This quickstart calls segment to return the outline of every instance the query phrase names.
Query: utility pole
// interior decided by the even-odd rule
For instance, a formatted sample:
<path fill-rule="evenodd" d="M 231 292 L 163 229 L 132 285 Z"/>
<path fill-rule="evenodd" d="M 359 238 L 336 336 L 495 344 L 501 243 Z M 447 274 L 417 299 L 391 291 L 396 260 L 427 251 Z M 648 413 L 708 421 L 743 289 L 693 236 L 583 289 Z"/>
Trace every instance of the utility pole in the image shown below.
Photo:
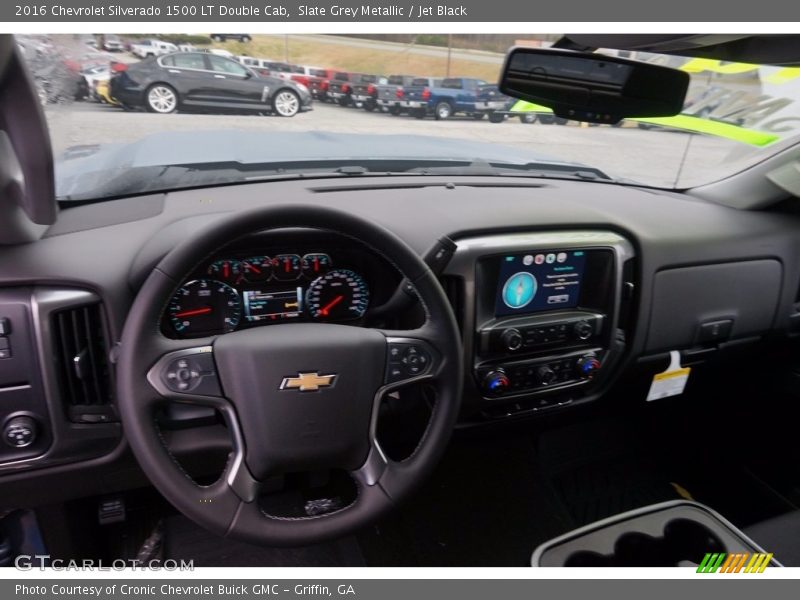
<path fill-rule="evenodd" d="M 452 34 L 448 34 L 448 50 L 447 55 L 446 76 L 450 78 L 451 72 L 451 61 L 452 39 Z"/>

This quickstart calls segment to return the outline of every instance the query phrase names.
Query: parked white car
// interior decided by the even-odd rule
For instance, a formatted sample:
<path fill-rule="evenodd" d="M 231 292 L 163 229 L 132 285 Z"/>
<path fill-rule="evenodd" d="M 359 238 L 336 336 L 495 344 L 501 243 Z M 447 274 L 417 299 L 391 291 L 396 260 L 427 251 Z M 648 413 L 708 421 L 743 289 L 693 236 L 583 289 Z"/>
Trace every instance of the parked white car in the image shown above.
<path fill-rule="evenodd" d="M 124 45 L 122 41 L 118 35 L 112 34 L 105 34 L 103 41 L 103 49 L 110 52 L 120 52 L 124 50 Z"/>
<path fill-rule="evenodd" d="M 178 47 L 172 43 L 159 40 L 149 39 L 131 45 L 131 53 L 140 58 L 144 58 L 163 55 L 178 51 Z"/>
<path fill-rule="evenodd" d="M 208 50 L 208 52 L 231 59 L 236 60 L 235 55 L 231 52 L 227 50 L 214 48 Z"/>
<path fill-rule="evenodd" d="M 252 69 L 261 75 L 273 76 L 281 79 L 290 80 L 293 73 L 302 73 L 301 68 L 278 61 L 265 58 L 258 58 L 242 55 L 233 58 L 242 64 Z"/>

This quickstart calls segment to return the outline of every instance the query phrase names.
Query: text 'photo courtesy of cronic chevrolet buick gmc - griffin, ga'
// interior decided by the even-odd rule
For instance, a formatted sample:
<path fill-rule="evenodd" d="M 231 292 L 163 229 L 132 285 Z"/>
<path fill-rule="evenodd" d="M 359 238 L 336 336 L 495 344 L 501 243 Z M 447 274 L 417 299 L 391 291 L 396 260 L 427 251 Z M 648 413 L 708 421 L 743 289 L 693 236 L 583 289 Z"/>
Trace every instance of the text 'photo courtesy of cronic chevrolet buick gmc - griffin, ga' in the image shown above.
<path fill-rule="evenodd" d="M 800 565 L 800 359 L 800 37 L 785 35 L 405 35 L 117 34 L 0 36 L 0 566 L 11 566 L 21 556 L 46 555 L 55 560 L 191 560 L 196 566 L 691 566 L 697 569 L 729 568 L 708 557 L 757 555 L 756 568 Z"/>

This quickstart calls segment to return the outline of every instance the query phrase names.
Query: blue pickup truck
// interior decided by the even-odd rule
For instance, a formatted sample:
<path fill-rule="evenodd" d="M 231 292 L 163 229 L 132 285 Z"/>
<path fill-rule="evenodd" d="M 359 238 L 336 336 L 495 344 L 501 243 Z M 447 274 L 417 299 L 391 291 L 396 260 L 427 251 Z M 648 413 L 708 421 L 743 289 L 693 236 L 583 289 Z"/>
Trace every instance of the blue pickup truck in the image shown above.
<path fill-rule="evenodd" d="M 476 112 L 476 104 L 479 87 L 487 83 L 483 80 L 472 78 L 445 78 L 438 82 L 433 82 L 433 85 L 414 85 L 404 90 L 403 106 L 410 114 L 418 118 L 423 118 L 431 113 L 437 121 L 447 119 L 457 114 L 466 114 L 475 118 L 483 118 L 483 113 Z"/>

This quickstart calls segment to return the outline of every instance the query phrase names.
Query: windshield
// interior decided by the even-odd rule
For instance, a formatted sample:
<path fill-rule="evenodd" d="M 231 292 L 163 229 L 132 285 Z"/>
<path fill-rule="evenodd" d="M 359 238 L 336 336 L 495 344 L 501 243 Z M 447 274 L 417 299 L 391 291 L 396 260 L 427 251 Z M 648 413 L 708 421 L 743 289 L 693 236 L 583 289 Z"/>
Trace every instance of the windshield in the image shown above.
<path fill-rule="evenodd" d="M 568 122 L 554 116 L 550 109 L 503 96 L 495 87 L 507 48 L 516 45 L 550 46 L 558 35 L 425 35 L 358 36 L 259 35 L 217 42 L 205 35 L 95 35 L 17 36 L 17 44 L 29 68 L 49 126 L 56 163 L 57 195 L 63 202 L 121 197 L 149 192 L 288 176 L 341 176 L 439 172 L 496 174 L 526 177 L 580 177 L 680 190 L 724 179 L 799 141 L 800 127 L 800 68 L 750 64 L 603 49 L 599 52 L 678 68 L 690 74 L 691 82 L 682 114 L 675 117 L 625 120 L 613 126 Z M 242 64 L 267 66 L 249 71 Z"/>

